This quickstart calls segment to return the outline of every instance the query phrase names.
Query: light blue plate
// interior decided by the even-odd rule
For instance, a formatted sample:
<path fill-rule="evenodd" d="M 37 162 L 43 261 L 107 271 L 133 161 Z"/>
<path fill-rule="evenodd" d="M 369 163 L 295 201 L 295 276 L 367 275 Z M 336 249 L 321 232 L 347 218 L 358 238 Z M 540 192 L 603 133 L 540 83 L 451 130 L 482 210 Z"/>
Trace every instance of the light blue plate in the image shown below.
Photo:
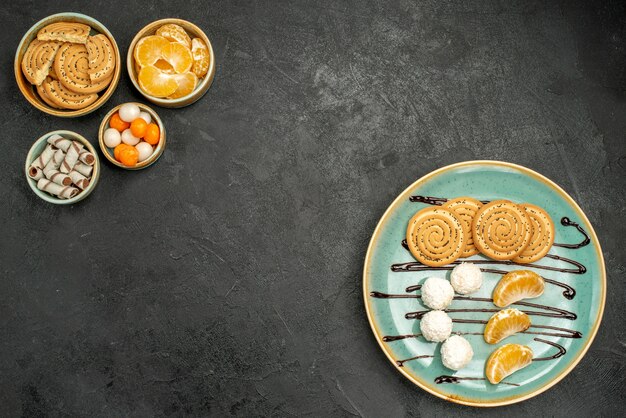
<path fill-rule="evenodd" d="M 410 380 L 427 391 L 446 400 L 473 406 L 498 406 L 522 401 L 543 392 L 564 378 L 583 357 L 598 330 L 605 304 L 606 278 L 604 262 L 599 242 L 589 220 L 571 197 L 552 181 L 525 167 L 497 161 L 470 161 L 441 168 L 421 178 L 404 191 L 391 205 L 382 217 L 372 237 L 365 260 L 363 285 L 365 305 L 371 327 L 381 347 L 394 366 Z M 474 356 L 468 367 L 456 372 L 443 366 L 439 354 L 441 344 L 428 342 L 421 337 L 384 341 L 383 337 L 420 333 L 418 319 L 406 319 L 406 313 L 428 309 L 416 298 L 374 298 L 370 292 L 409 296 L 419 294 L 419 290 L 407 292 L 407 287 L 421 283 L 428 277 L 435 276 L 449 278 L 449 271 L 392 271 L 391 265 L 416 261 L 401 244 L 405 236 L 408 221 L 415 212 L 425 207 L 427 203 L 410 201 L 410 196 L 425 196 L 449 198 L 469 196 L 482 200 L 507 199 L 517 203 L 528 202 L 544 208 L 554 220 L 556 230 L 555 243 L 575 244 L 584 241 L 584 236 L 575 226 L 561 224 L 562 217 L 579 224 L 589 237 L 589 244 L 576 249 L 553 246 L 549 254 L 567 258 L 584 265 L 584 269 L 566 261 L 544 257 L 535 264 L 573 270 L 565 273 L 537 268 L 530 268 L 548 279 L 564 283 L 574 291 L 547 282 L 544 294 L 528 302 L 556 307 L 574 313 L 577 318 L 531 316 L 532 325 L 559 327 L 579 331 L 582 335 L 579 339 L 518 333 L 495 345 L 486 344 L 481 334 L 485 325 L 479 324 L 453 323 L 453 332 L 476 333 L 480 335 L 464 335 L 473 346 Z M 567 352 L 559 358 L 546 361 L 534 361 L 527 367 L 510 376 L 497 386 L 485 380 L 460 380 L 456 383 L 436 383 L 441 375 L 483 379 L 486 359 L 498 347 L 507 343 L 525 344 L 533 348 L 534 358 L 549 357 L 560 351 L 554 346 L 534 340 L 538 337 L 562 346 Z M 471 297 L 489 298 L 501 274 L 484 273 L 483 287 Z M 498 309 L 489 302 L 454 300 L 448 309 L 478 308 Z M 467 313 L 451 312 L 451 318 L 488 320 L 493 313 Z M 528 266 L 480 264 L 480 267 L 504 270 L 528 269 Z M 400 366 L 396 362 L 419 355 L 432 355 L 436 357 L 411 360 Z M 552 330 L 532 328 L 528 331 L 556 332 Z M 487 260 L 481 254 L 468 260 Z M 532 308 L 515 306 L 524 311 Z"/>

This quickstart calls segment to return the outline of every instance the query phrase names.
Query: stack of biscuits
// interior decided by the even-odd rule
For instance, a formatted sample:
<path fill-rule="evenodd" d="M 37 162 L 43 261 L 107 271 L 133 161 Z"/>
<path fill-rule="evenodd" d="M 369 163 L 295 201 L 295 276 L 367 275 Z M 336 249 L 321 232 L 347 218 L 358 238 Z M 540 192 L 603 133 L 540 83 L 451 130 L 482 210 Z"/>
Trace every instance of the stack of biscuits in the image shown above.
<path fill-rule="evenodd" d="M 55 109 L 80 110 L 90 105 L 98 99 L 98 93 L 105 89 L 112 81 L 117 63 L 116 56 L 111 40 L 104 34 L 91 35 L 91 27 L 85 24 L 70 22 L 56 22 L 41 29 L 37 34 L 37 38 L 30 43 L 24 55 L 21 66 L 25 78 L 34 85 L 42 101 Z"/>
<path fill-rule="evenodd" d="M 409 222 L 406 235 L 409 250 L 416 259 L 423 264 L 434 267 L 450 264 L 461 257 L 467 257 L 480 253 L 494 260 L 510 260 L 516 263 L 525 264 L 535 262 L 546 255 L 554 242 L 554 225 L 548 213 L 538 206 L 526 203 L 516 204 L 507 200 L 496 200 L 485 204 L 471 197 L 461 197 L 447 201 L 441 207 L 427 207 L 417 212 Z"/>

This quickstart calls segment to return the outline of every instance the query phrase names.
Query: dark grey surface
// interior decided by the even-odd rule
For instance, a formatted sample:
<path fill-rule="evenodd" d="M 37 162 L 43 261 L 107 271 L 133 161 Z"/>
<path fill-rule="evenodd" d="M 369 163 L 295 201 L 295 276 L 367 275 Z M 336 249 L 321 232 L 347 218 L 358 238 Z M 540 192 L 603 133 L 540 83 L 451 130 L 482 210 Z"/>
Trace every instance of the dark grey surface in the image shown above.
<path fill-rule="evenodd" d="M 174 0 L 151 2 L 13 2 L 0 8 L 0 23 L 3 27 L 0 119 L 3 146 L 0 158 L 0 416 L 177 416 L 182 415 L 467 416 L 617 416 L 626 414 L 626 322 L 624 273 L 626 157 L 626 37 L 624 2 L 577 5 L 567 2 L 396 2 L 318 1 L 208 2 Z M 361 295 L 361 273 L 367 242 L 379 218 L 396 195 L 417 178 L 445 164 L 471 159 L 498 159 L 526 165 L 558 182 L 577 200 L 596 228 L 606 256 L 609 286 L 605 316 L 597 338 L 581 364 L 552 390 L 520 404 L 491 411 L 449 404 L 415 387 L 389 364 L 369 331 Z M 34 110 L 18 92 L 12 73 L 14 52 L 23 33 L 39 19 L 58 11 L 80 11 L 101 20 L 114 34 L 124 56 L 135 31 L 154 19 L 175 16 L 189 19 L 205 29 L 217 54 L 215 84 L 199 103 L 181 110 L 157 109 L 169 132 L 168 147 L 157 165 L 140 172 L 128 172 L 104 163 L 100 183 L 90 198 L 72 207 L 56 207 L 37 199 L 25 182 L 22 163 L 33 140 L 54 129 L 76 130 L 95 143 L 100 118 L 116 103 L 141 99 L 124 73 L 113 99 L 91 116 L 65 121 Z"/>

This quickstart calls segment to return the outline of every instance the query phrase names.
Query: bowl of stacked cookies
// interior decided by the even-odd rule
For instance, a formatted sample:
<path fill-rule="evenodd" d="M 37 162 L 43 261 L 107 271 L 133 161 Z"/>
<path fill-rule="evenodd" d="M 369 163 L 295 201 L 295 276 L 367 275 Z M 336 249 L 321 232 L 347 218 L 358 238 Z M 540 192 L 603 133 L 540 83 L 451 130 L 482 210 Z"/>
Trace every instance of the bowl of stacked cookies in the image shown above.
<path fill-rule="evenodd" d="M 184 107 L 197 101 L 205 94 L 211 85 L 215 74 L 215 59 L 211 43 L 205 33 L 195 25 L 182 19 L 167 18 L 152 22 L 140 30 L 134 38 L 129 48 L 127 58 L 127 69 L 131 80 L 135 86 L 146 99 L 160 106 L 172 108 Z"/>
<path fill-rule="evenodd" d="M 19 45 L 15 56 L 14 71 L 17 83 L 23 95 L 34 107 L 48 114 L 63 117 L 75 117 L 87 114 L 102 106 L 111 96 L 119 82 L 121 65 L 120 53 L 115 40 L 107 28 L 95 19 L 81 14 L 67 12 L 49 16 L 36 23 L 26 32 Z"/>

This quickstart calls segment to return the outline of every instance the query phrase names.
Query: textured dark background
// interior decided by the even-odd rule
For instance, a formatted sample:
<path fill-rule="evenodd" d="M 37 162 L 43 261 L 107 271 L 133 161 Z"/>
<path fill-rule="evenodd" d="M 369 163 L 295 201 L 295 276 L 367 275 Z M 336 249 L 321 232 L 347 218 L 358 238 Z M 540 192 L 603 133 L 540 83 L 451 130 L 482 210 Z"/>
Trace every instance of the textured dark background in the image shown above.
<path fill-rule="evenodd" d="M 5 2 L 0 11 L 3 36 L 1 45 L 0 121 L 3 144 L 0 165 L 0 416 L 176 416 L 180 415 L 467 416 L 617 416 L 626 414 L 625 206 L 626 166 L 626 35 L 624 2 L 432 1 L 242 1 L 206 2 L 180 0 L 140 2 L 114 1 L 85 2 Z M 445 164 L 471 159 L 497 159 L 522 164 L 547 175 L 573 195 L 594 224 L 606 256 L 609 285 L 604 321 L 593 346 L 577 368 L 552 390 L 520 404 L 494 410 L 480 410 L 447 403 L 414 386 L 391 367 L 370 332 L 361 297 L 361 272 L 367 243 L 379 217 L 396 195 L 417 178 Z M 104 162 L 100 183 L 90 198 L 72 207 L 56 207 L 37 199 L 22 175 L 24 159 L 33 140 L 54 129 L 76 130 L 95 143 L 100 118 L 116 103 L 142 99 L 124 73 L 114 97 L 92 116 L 69 120 L 51 117 L 32 108 L 17 90 L 12 69 L 15 50 L 23 33 L 36 21 L 52 13 L 72 10 L 96 17 L 112 31 L 124 57 L 133 35 L 145 24 L 162 17 L 184 17 L 204 28 L 216 51 L 217 69 L 214 85 L 200 103 L 178 110 L 157 109 L 168 129 L 168 147 L 157 165 L 140 172 L 123 171 Z"/>

